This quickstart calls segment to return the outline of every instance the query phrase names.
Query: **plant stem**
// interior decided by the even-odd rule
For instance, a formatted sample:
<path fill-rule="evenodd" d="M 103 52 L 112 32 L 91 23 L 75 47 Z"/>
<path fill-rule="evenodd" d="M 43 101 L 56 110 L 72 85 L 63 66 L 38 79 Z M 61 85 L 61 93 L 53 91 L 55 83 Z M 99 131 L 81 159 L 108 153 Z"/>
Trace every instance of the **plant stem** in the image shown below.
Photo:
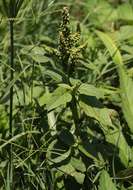
<path fill-rule="evenodd" d="M 72 100 L 70 104 L 70 109 L 71 109 L 74 122 L 75 126 L 75 133 L 77 136 L 78 138 L 79 134 L 79 117 L 77 108 L 76 99 L 74 95 L 72 96 Z"/>
<path fill-rule="evenodd" d="M 10 81 L 12 81 L 14 77 L 14 70 L 13 72 L 14 68 L 14 21 L 12 20 L 10 20 L 10 62 L 11 66 L 10 77 Z M 9 122 L 9 128 L 10 140 L 13 136 L 13 85 L 10 90 L 10 107 Z M 10 189 L 12 189 L 13 183 L 13 148 L 11 143 L 10 147 L 9 158 L 10 169 L 9 171 L 10 181 Z"/>

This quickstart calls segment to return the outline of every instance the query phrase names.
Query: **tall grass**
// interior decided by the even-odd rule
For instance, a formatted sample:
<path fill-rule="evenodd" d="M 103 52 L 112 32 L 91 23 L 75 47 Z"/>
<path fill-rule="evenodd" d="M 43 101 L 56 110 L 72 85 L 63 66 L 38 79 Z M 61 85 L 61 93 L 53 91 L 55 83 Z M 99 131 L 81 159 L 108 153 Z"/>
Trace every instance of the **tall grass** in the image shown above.
<path fill-rule="evenodd" d="M 5 10 L 5 12 L 9 22 L 9 26 L 10 40 L 10 69 L 11 67 L 10 74 L 10 81 L 13 81 L 14 79 L 14 70 L 15 72 L 14 61 L 15 52 L 14 43 L 14 26 L 15 18 L 16 18 L 20 8 L 24 0 L 11 0 L 9 1 L 3 0 L 3 6 Z M 10 100 L 9 117 L 9 138 L 11 139 L 13 136 L 13 99 L 14 89 L 13 84 L 10 89 Z M 9 185 L 10 189 L 13 189 L 13 146 L 14 145 L 10 144 L 9 157 Z"/>
<path fill-rule="evenodd" d="M 10 22 L 10 54 L 11 52 L 10 57 L 11 71 L 10 76 L 10 80 L 13 81 L 14 77 L 14 22 L 12 19 Z M 10 140 L 13 136 L 13 85 L 10 90 L 10 111 L 9 122 L 9 126 Z M 10 189 L 12 189 L 13 185 L 13 147 L 11 143 L 10 148 L 10 153 L 9 157 L 10 169 L 9 173 L 11 174 L 9 174 L 10 178 Z M 11 8 L 13 12 L 13 6 L 11 3 L 12 8 Z"/>

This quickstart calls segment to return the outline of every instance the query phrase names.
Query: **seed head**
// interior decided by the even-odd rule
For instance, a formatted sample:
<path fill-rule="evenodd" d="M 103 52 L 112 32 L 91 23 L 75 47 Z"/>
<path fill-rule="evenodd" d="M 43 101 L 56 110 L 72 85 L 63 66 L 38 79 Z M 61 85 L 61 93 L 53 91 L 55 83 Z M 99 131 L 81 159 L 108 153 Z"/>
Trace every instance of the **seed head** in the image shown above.
<path fill-rule="evenodd" d="M 69 23 L 69 19 L 70 20 L 68 7 L 64 7 L 62 11 L 63 24 L 66 25 L 70 24 Z"/>

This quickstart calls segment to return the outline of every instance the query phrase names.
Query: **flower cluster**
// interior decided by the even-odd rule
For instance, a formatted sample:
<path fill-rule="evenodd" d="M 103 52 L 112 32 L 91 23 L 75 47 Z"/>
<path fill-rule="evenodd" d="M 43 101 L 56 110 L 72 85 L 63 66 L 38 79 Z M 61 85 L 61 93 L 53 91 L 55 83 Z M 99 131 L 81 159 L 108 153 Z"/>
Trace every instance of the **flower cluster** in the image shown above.
<path fill-rule="evenodd" d="M 78 61 L 78 56 L 80 52 L 83 47 L 84 46 L 79 46 L 78 43 L 80 39 L 80 33 L 78 29 L 77 32 L 73 33 L 71 33 L 70 28 L 70 22 L 69 11 L 67 7 L 64 7 L 62 13 L 62 22 L 60 27 L 59 38 L 59 58 L 65 72 L 67 69 L 68 74 L 72 73 L 73 70 L 75 66 L 77 61 Z"/>

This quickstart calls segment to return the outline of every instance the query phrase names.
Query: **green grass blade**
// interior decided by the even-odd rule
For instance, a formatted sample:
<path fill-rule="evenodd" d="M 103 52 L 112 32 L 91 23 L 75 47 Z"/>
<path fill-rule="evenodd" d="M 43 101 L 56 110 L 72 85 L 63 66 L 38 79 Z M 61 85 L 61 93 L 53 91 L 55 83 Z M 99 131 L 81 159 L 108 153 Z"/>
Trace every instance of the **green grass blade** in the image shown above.
<path fill-rule="evenodd" d="M 118 74 L 119 74 L 120 86 L 120 93 L 122 104 L 122 110 L 125 118 L 132 133 L 133 131 L 133 120 L 132 122 L 133 116 L 133 82 L 131 78 L 128 75 L 125 69 L 120 52 L 111 38 L 106 34 L 102 32 L 98 31 L 96 33 L 103 42 L 106 47 L 108 50 L 114 62 L 117 66 Z"/>
<path fill-rule="evenodd" d="M 39 131 L 25 131 L 27 132 L 23 132 L 19 134 L 18 134 L 10 139 L 6 142 L 1 145 L 0 146 L 0 151 L 2 149 L 9 144 L 13 144 L 11 143 L 18 139 L 22 137 L 23 136 L 30 134 L 39 134 Z"/>
<path fill-rule="evenodd" d="M 11 88 L 15 83 L 21 76 L 29 67 L 29 65 L 25 67 L 22 72 L 17 75 L 16 74 L 16 78 L 15 76 L 13 80 L 12 80 L 4 91 L 4 95 L 0 98 L 0 104 L 5 103 L 9 98 L 9 93 Z"/>
<path fill-rule="evenodd" d="M 3 4 L 4 10 L 7 16 L 9 15 L 8 8 L 8 6 L 6 0 L 1 1 L 3 2 Z"/>

